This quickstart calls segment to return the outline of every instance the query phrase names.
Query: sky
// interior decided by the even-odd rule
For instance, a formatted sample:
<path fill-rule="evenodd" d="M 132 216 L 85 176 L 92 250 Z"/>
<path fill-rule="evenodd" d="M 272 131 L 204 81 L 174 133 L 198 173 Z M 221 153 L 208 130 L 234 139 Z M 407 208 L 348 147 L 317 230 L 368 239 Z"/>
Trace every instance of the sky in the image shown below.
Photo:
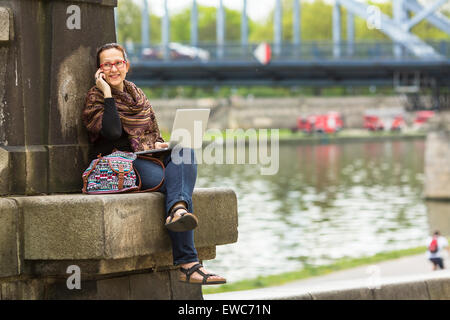
<path fill-rule="evenodd" d="M 276 0 L 247 0 L 247 11 L 248 15 L 251 19 L 260 21 L 266 19 L 268 15 L 275 5 Z M 169 14 L 177 13 L 187 7 L 192 6 L 192 0 L 168 0 L 168 4 Z M 164 0 L 147 0 L 150 7 L 151 12 L 159 16 L 162 16 L 164 12 L 163 6 Z M 243 5 L 243 0 L 223 0 L 224 7 L 240 11 Z M 197 0 L 197 5 L 212 6 L 218 6 L 220 0 Z M 435 0 L 420 0 L 418 1 L 426 6 L 432 4 Z M 393 0 L 375 0 L 372 2 L 382 2 L 391 1 Z M 140 5 L 143 0 L 132 0 Z M 300 0 L 300 2 L 312 2 L 315 0 Z M 328 3 L 334 3 L 334 0 L 323 0 Z M 446 5 L 450 6 L 450 2 Z M 363 0 L 356 0 L 361 1 Z"/>

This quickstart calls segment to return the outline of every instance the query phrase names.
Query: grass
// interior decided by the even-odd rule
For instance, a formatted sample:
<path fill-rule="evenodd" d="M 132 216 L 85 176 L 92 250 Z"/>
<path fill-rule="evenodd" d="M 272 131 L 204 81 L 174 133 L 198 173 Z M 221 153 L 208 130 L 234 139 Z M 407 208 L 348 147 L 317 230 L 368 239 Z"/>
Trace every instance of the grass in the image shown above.
<path fill-rule="evenodd" d="M 293 132 L 289 129 L 278 129 L 280 141 L 318 142 L 328 141 L 330 142 L 335 141 L 357 140 L 361 139 L 362 141 L 366 139 L 409 137 L 426 137 L 426 132 L 392 132 L 388 131 L 372 132 L 365 130 L 353 130 L 347 129 L 335 134 L 309 134 L 299 131 Z M 247 142 L 250 137 L 259 137 L 260 131 L 256 128 L 253 134 L 250 131 L 242 130 L 232 131 L 228 138 L 231 139 L 235 139 L 244 138 Z M 206 132 L 204 136 L 204 141 L 209 142 L 214 141 L 217 135 Z M 161 134 L 165 141 L 170 141 L 170 133 L 162 130 Z M 227 135 L 225 130 L 221 130 L 221 136 L 226 141 Z M 270 139 L 271 130 L 267 129 L 267 138 Z"/>
<path fill-rule="evenodd" d="M 318 266 L 306 266 L 305 268 L 298 271 L 287 272 L 275 275 L 261 276 L 253 279 L 243 280 L 215 287 L 203 287 L 203 294 L 208 294 L 235 291 L 256 289 L 280 285 L 290 282 L 317 276 L 322 276 L 333 272 L 371 264 L 417 254 L 423 253 L 426 251 L 426 247 L 422 246 L 420 247 L 379 253 L 373 256 L 358 258 L 343 258 L 330 265 Z"/>

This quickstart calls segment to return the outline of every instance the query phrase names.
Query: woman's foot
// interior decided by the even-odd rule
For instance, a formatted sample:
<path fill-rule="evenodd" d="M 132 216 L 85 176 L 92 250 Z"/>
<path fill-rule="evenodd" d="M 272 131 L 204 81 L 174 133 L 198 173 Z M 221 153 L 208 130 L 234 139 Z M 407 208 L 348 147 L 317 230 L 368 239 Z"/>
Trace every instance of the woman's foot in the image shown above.
<path fill-rule="evenodd" d="M 175 220 L 182 216 L 182 213 L 188 213 L 187 209 L 184 207 L 185 208 L 180 208 L 175 211 L 174 214 L 174 220 Z M 169 223 L 171 218 L 171 216 L 169 215 L 166 220 L 166 223 Z"/>
<path fill-rule="evenodd" d="M 191 263 L 181 264 L 180 267 L 180 276 L 179 280 L 183 282 L 198 284 L 221 284 L 226 283 L 226 279 L 218 275 L 213 274 L 209 272 L 198 262 L 189 262 Z"/>
<path fill-rule="evenodd" d="M 186 206 L 184 202 L 178 202 L 172 207 L 169 215 L 166 220 L 165 226 L 170 230 L 174 232 L 183 232 L 195 229 L 198 224 L 198 220 L 196 216 L 191 213 L 187 212 Z"/>

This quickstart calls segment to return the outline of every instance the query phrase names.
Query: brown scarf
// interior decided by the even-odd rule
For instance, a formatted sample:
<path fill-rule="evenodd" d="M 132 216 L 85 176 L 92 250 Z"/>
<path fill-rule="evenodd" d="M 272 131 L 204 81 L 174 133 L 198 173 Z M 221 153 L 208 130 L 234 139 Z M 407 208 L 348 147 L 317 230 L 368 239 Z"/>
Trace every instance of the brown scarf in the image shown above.
<path fill-rule="evenodd" d="M 128 135 L 131 147 L 133 151 L 141 151 L 155 148 L 155 142 L 164 142 L 159 130 L 153 109 L 143 91 L 130 81 L 124 80 L 124 92 L 111 87 L 112 98 L 113 97 L 121 120 L 123 129 Z M 83 121 L 88 131 L 89 137 L 91 142 L 95 142 L 99 137 L 102 126 L 102 122 L 104 110 L 104 96 L 101 90 L 94 86 L 87 93 L 85 105 L 82 115 Z"/>

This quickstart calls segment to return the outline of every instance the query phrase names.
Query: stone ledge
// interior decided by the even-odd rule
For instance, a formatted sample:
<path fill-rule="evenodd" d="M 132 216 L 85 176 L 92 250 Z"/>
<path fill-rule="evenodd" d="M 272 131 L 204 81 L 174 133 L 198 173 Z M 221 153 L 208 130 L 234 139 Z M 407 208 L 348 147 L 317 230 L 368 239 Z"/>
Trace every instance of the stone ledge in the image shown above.
<path fill-rule="evenodd" d="M 105 195 L 93 195 L 73 194 L 41 196 L 15 196 L 0 199 L 0 240 L 0 257 L 6 256 L 9 262 L 0 263 L 0 277 L 12 276 L 20 274 L 19 265 L 25 265 L 34 270 L 31 274 L 61 274 L 62 268 L 69 261 L 86 262 L 93 274 L 102 274 L 168 266 L 173 264 L 171 253 L 170 239 L 164 225 L 164 195 L 158 192 L 148 193 Z M 237 242 L 237 199 L 233 190 L 225 188 L 194 189 L 193 200 L 194 212 L 199 219 L 199 225 L 195 231 L 195 243 L 202 261 L 215 258 L 215 245 Z"/>
<path fill-rule="evenodd" d="M 350 280 L 331 282 L 327 282 L 322 285 L 308 288 L 306 287 L 278 287 L 214 294 L 209 294 L 204 297 L 207 300 L 214 300 L 218 299 L 223 300 L 450 300 L 450 272 L 445 270 L 426 274 L 421 274 L 410 276 L 382 279 L 377 285 L 369 288 L 367 285 L 367 279 Z"/>
<path fill-rule="evenodd" d="M 82 299 L 107 300 L 143 300 L 147 299 L 158 300 L 202 300 L 201 286 L 191 285 L 179 282 L 177 278 L 179 271 L 173 270 L 167 270 L 159 272 L 151 272 L 132 274 L 125 274 L 120 276 L 98 279 L 86 280 L 82 280 L 80 289 L 68 290 L 65 278 L 54 278 L 48 277 L 40 278 L 22 279 L 12 282 L 8 282 L 0 283 L 0 300 L 78 300 Z"/>

